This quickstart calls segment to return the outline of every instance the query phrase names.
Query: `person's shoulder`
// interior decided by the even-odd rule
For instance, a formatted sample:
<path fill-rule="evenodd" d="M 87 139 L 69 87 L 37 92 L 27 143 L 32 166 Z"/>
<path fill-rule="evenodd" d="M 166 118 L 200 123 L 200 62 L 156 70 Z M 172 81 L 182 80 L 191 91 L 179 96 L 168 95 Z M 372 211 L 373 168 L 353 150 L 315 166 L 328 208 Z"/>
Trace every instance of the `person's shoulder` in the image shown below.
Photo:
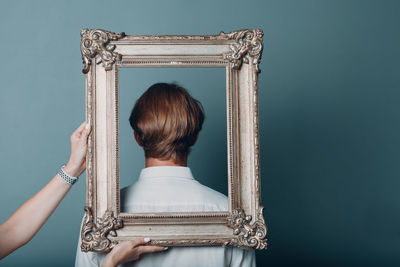
<path fill-rule="evenodd" d="M 121 189 L 120 190 L 120 197 L 123 198 L 129 193 L 129 191 L 133 190 L 134 183 L 133 185 L 132 183 L 132 185 L 124 187 Z"/>
<path fill-rule="evenodd" d="M 137 185 L 137 183 L 134 183 L 130 185 L 122 188 L 121 190 L 120 188 L 120 201 L 121 209 L 124 210 L 126 209 L 126 205 L 128 205 L 132 203 L 134 203 L 141 199 L 145 199 L 145 194 L 147 193 L 143 190 L 141 190 L 140 186 Z"/>
<path fill-rule="evenodd" d="M 121 196 L 131 194 L 135 191 L 137 191 L 139 189 L 138 186 L 138 181 L 137 181 L 132 184 L 128 186 L 126 186 L 120 189 L 120 192 Z"/>
<path fill-rule="evenodd" d="M 209 203 L 215 205 L 219 207 L 218 209 L 224 209 L 222 210 L 228 209 L 228 197 L 225 195 L 205 185 L 204 185 L 197 181 L 197 186 L 198 190 L 196 190 L 196 196 L 193 197 L 196 197 L 201 198 L 204 202 L 205 203 Z"/>
<path fill-rule="evenodd" d="M 198 183 L 201 189 L 204 193 L 205 194 L 216 199 L 218 199 L 222 201 L 226 201 L 228 200 L 227 196 L 199 182 Z"/>
<path fill-rule="evenodd" d="M 124 187 L 120 189 L 120 194 L 123 195 L 121 194 L 126 194 L 133 186 L 135 184 L 132 184 L 132 185 Z"/>

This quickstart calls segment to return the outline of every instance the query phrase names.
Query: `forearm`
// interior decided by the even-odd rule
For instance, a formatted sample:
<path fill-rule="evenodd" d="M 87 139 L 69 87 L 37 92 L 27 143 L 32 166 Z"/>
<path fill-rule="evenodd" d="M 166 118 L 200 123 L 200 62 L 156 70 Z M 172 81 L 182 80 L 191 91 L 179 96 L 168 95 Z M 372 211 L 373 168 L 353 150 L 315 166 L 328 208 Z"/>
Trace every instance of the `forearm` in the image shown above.
<path fill-rule="evenodd" d="M 47 185 L 15 211 L 13 215 L 5 222 L 0 227 L 0 259 L 6 256 L 16 249 L 24 245 L 38 232 L 41 227 L 47 220 L 54 211 L 71 187 L 57 176 L 56 174 Z"/>
<path fill-rule="evenodd" d="M 39 230 L 58 206 L 61 201 L 71 188 L 70 181 L 66 182 L 56 174 L 46 186 L 26 202 L 6 221 L 0 225 L 0 260 L 16 249 L 27 243 Z M 85 169 L 85 161 L 87 149 L 87 141 L 91 130 L 90 126 L 84 122 L 77 128 L 71 136 L 71 154 L 68 163 L 63 169 L 67 174 L 74 177 L 78 177 Z"/>

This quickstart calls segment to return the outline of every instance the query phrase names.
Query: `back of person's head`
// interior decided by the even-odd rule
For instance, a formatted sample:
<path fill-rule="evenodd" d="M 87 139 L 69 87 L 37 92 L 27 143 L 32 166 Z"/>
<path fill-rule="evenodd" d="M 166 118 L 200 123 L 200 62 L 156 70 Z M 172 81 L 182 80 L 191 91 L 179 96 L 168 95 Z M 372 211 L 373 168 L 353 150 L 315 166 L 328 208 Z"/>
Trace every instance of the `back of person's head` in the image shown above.
<path fill-rule="evenodd" d="M 143 147 L 145 153 L 145 157 L 151 157 L 165 160 L 172 159 L 178 163 L 185 161 L 190 152 L 190 147 L 196 142 L 197 136 L 201 129 L 205 117 L 203 108 L 200 102 L 190 96 L 187 90 L 175 84 L 163 83 L 156 83 L 148 88 L 136 102 L 132 110 L 129 120 L 130 124 L 135 132 L 137 133 L 139 145 Z"/>

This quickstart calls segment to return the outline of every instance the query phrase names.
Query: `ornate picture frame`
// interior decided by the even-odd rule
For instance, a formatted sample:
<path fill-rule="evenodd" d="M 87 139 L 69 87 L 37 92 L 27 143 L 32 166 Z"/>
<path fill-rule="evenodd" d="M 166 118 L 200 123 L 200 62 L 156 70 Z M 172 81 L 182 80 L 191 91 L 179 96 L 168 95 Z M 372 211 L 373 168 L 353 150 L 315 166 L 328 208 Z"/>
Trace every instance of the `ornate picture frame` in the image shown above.
<path fill-rule="evenodd" d="M 267 244 L 266 239 L 267 230 L 263 215 L 263 207 L 260 202 L 259 145 L 258 114 L 258 82 L 259 66 L 263 45 L 262 40 L 263 34 L 262 30 L 242 30 L 214 35 L 124 35 L 98 29 L 82 29 L 81 34 L 81 49 L 86 81 L 86 120 L 93 127 L 88 142 L 88 150 L 86 164 L 86 213 L 81 231 L 82 251 L 108 252 L 119 240 L 127 240 L 142 236 L 150 237 L 152 244 L 166 246 L 187 246 L 232 245 L 245 248 L 266 249 Z M 119 132 L 118 69 L 125 67 L 224 67 L 226 72 L 227 139 L 228 163 L 228 184 L 229 210 L 225 212 L 142 213 L 132 214 L 121 212 L 120 207 L 119 162 Z"/>

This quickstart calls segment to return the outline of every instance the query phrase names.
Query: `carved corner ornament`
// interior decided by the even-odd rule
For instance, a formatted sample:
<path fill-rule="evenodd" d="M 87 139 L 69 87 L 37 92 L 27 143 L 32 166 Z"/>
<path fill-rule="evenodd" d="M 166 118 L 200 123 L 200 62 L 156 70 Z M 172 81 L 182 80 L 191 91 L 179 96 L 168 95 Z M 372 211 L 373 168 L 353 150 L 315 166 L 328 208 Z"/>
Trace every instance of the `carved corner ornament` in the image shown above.
<path fill-rule="evenodd" d="M 93 215 L 90 207 L 86 206 L 84 209 L 86 213 L 81 231 L 81 240 L 82 238 L 81 250 L 84 252 L 92 251 L 99 252 L 108 252 L 118 243 L 107 238 L 108 234 L 114 237 L 118 234 L 114 231 L 123 227 L 122 220 L 114 217 L 112 211 L 106 211 L 103 218 L 99 218 L 97 225 L 94 221 Z"/>
<path fill-rule="evenodd" d="M 252 219 L 252 215 L 246 215 L 242 209 L 237 209 L 233 210 L 231 215 L 227 218 L 229 227 L 233 228 L 233 232 L 237 237 L 228 242 L 224 245 L 233 245 L 238 247 L 260 249 L 267 249 L 267 240 L 266 238 L 267 230 L 264 218 L 262 212 L 264 207 L 260 207 L 257 215 L 257 219 L 251 224 Z"/>
<path fill-rule="evenodd" d="M 263 47 L 263 43 L 262 39 L 263 35 L 263 31 L 261 29 L 251 30 L 245 29 L 247 30 L 242 30 L 233 32 L 226 34 L 223 32 L 220 33 L 221 36 L 226 36 L 230 39 L 236 40 L 236 43 L 230 46 L 231 51 L 223 56 L 233 63 L 233 68 L 239 70 L 244 61 L 244 63 L 248 64 L 250 59 L 255 66 L 256 72 L 260 72 L 259 65 L 261 58 L 262 51 Z"/>
<path fill-rule="evenodd" d="M 97 64 L 102 63 L 106 71 L 107 70 L 111 70 L 113 65 L 117 59 L 120 60 L 121 56 L 117 53 L 112 51 L 115 49 L 115 45 L 110 45 L 109 42 L 120 39 L 126 36 L 124 32 L 118 34 L 111 32 L 99 29 L 89 30 L 91 29 L 83 29 L 81 32 L 81 50 L 84 67 L 82 71 L 85 74 L 89 72 L 92 63 L 92 59 L 95 58 Z"/>

